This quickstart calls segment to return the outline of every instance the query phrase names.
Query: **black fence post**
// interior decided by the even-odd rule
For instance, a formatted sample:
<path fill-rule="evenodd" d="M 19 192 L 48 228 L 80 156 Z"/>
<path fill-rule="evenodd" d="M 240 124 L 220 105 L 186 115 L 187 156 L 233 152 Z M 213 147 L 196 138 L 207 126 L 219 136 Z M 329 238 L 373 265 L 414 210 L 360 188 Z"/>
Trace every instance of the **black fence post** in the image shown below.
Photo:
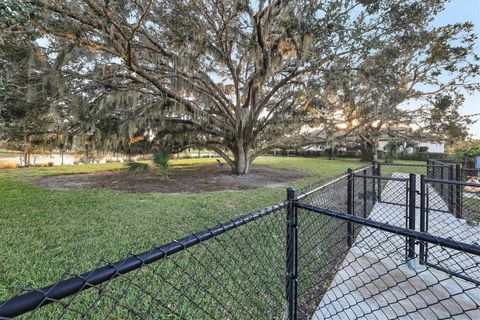
<path fill-rule="evenodd" d="M 409 200 L 408 229 L 415 230 L 415 226 L 416 196 L 416 176 L 414 173 L 410 173 L 409 180 Z M 407 262 L 413 261 L 415 258 L 415 239 L 410 237 L 408 240 L 408 257 Z"/>
<path fill-rule="evenodd" d="M 435 179 L 438 178 L 437 168 L 436 166 L 436 162 L 432 161 L 431 162 L 432 165 L 431 170 L 431 174 L 429 178 Z M 431 185 L 436 191 L 438 188 L 436 183 L 431 183 Z"/>
<path fill-rule="evenodd" d="M 367 169 L 364 169 L 363 172 L 364 177 L 363 178 L 363 212 L 365 219 L 367 216 L 367 180 L 366 176 L 368 175 Z"/>
<path fill-rule="evenodd" d="M 352 169 L 348 169 L 347 171 L 348 175 L 347 194 L 347 212 L 349 215 L 353 215 L 353 197 L 354 181 L 354 177 Z M 349 248 L 352 247 L 353 241 L 354 232 L 353 227 L 353 223 L 349 221 L 347 223 L 347 243 Z"/>
<path fill-rule="evenodd" d="M 440 194 L 442 198 L 443 200 L 445 196 L 444 193 L 444 183 L 440 183 Z M 445 167 L 443 164 L 441 167 L 440 176 L 440 180 L 444 180 L 445 176 L 444 171 Z"/>
<path fill-rule="evenodd" d="M 377 199 L 376 186 L 376 179 L 374 178 L 372 178 L 372 194 L 373 204 L 375 204 Z M 377 171 L 377 161 L 374 160 L 372 163 L 373 168 L 372 171 L 372 176 L 375 176 Z"/>
<path fill-rule="evenodd" d="M 426 232 L 426 196 L 425 179 L 425 175 L 421 175 L 420 178 L 420 231 L 422 232 Z M 420 241 L 420 247 L 419 260 L 420 264 L 425 264 L 426 260 L 426 245 L 424 241 Z"/>
<path fill-rule="evenodd" d="M 454 203 L 454 185 L 450 183 L 448 187 L 448 202 L 449 212 L 454 213 L 454 208 L 455 210 Z M 454 179 L 454 167 L 455 166 L 451 165 L 447 168 L 449 168 L 448 175 L 448 179 L 451 181 L 455 180 Z"/>
<path fill-rule="evenodd" d="M 381 180 L 379 179 L 377 179 L 377 198 L 378 202 L 381 202 Z M 377 162 L 377 166 L 376 175 L 380 177 L 382 173 L 381 172 L 381 163 L 379 162 Z"/>
<path fill-rule="evenodd" d="M 286 269 L 286 288 L 287 310 L 287 320 L 297 320 L 297 263 L 298 259 L 297 248 L 297 210 L 295 196 L 295 190 L 289 187 L 287 190 L 287 236 Z"/>
<path fill-rule="evenodd" d="M 456 190 L 455 202 L 456 206 L 455 214 L 457 218 L 462 218 L 463 203 L 461 202 L 463 201 L 462 196 L 463 195 L 462 190 L 463 187 L 459 184 L 457 184 L 455 188 Z M 462 168 L 460 164 L 456 164 L 456 181 L 463 181 L 463 176 Z"/>

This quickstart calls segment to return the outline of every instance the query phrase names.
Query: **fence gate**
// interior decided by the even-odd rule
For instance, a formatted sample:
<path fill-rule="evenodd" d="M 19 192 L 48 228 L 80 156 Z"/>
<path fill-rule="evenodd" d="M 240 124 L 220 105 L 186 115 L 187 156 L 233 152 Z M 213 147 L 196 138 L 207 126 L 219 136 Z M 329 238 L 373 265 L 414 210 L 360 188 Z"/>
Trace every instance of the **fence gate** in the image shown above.
<path fill-rule="evenodd" d="M 420 180 L 420 231 L 429 233 L 433 235 L 471 244 L 477 246 L 480 242 L 480 224 L 474 220 L 480 218 L 480 194 L 468 194 L 464 191 L 470 187 L 480 187 L 480 185 L 456 180 L 437 179 L 436 177 L 428 177 L 421 175 Z M 420 263 L 480 285 L 480 261 L 476 261 L 476 264 L 466 263 L 467 259 L 462 251 L 455 251 L 426 244 L 420 242 Z M 465 276 L 465 269 L 470 269 L 469 276 Z"/>
<path fill-rule="evenodd" d="M 409 229 L 415 230 L 416 220 L 416 212 L 418 200 L 416 190 L 416 175 L 399 173 L 389 176 L 380 176 L 377 168 L 372 175 L 368 175 L 362 172 L 348 172 L 352 176 L 349 180 L 348 194 L 352 194 L 349 198 L 348 213 L 392 225 Z M 415 242 L 411 239 L 406 239 L 399 237 L 390 239 L 395 248 L 394 251 L 398 254 L 400 248 L 404 248 L 405 256 L 407 260 L 414 258 L 415 252 Z M 358 230 L 351 230 L 353 235 L 352 239 L 358 234 Z"/>

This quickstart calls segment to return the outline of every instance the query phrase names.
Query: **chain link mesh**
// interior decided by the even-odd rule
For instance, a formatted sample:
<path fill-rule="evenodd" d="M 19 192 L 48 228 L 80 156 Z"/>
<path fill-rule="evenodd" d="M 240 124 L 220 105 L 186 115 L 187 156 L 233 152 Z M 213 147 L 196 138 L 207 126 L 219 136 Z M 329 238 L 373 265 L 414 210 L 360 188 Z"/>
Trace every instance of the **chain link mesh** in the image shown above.
<path fill-rule="evenodd" d="M 480 251 L 479 243 L 473 243 L 471 233 L 480 231 L 470 227 L 470 235 L 463 238 L 451 238 L 445 232 L 449 227 L 444 223 L 442 233 L 432 234 L 442 240 L 421 241 L 398 233 L 351 222 L 355 231 L 353 245 L 348 247 L 348 221 L 302 208 L 299 212 L 299 260 L 300 280 L 298 286 L 299 319 L 391 319 L 395 318 L 418 319 L 448 319 L 458 317 L 468 319 L 480 319 L 480 255 L 446 247 L 444 242 L 447 238 L 466 245 L 472 244 Z M 409 231 L 408 219 L 410 215 L 409 182 L 410 175 L 400 171 L 391 171 L 388 176 L 381 179 L 376 176 L 368 177 L 357 172 L 354 176 L 354 193 L 363 188 L 364 180 L 372 180 L 367 186 L 376 188 L 371 207 L 365 216 L 363 209 L 363 201 L 370 202 L 368 197 L 352 203 L 353 215 L 402 230 Z M 349 178 L 345 177 L 301 201 L 300 205 L 328 204 L 323 209 L 346 213 L 348 204 L 333 206 L 327 203 L 337 203 L 337 196 L 345 191 Z M 414 206 L 415 223 L 413 230 L 419 230 L 420 218 L 420 177 L 415 175 Z M 428 249 L 428 255 L 423 254 L 421 244 Z M 431 186 L 428 191 L 436 193 Z M 347 201 L 347 197 L 342 197 L 341 201 Z"/>
<path fill-rule="evenodd" d="M 140 256 L 128 255 L 123 261 L 130 259 L 139 259 L 140 267 L 127 273 L 116 271 L 109 281 L 100 284 L 90 283 L 88 273 L 81 276 L 66 274 L 65 279 L 73 277 L 82 277 L 84 281 L 83 287 L 90 289 L 80 291 L 64 299 L 58 300 L 51 297 L 56 285 L 47 291 L 37 290 L 44 296 L 43 301 L 53 302 L 23 315 L 23 318 L 42 319 L 123 319 L 130 318 L 157 319 L 283 319 L 285 298 L 285 206 L 279 206 L 269 214 L 204 241 L 171 254 L 165 253 L 165 257 L 157 261 L 147 264 Z M 102 261 L 96 267 L 122 266 L 122 261 L 114 264 Z M 217 229 L 211 233 L 222 232 Z"/>
<path fill-rule="evenodd" d="M 342 262 L 340 266 L 330 265 L 333 271 L 334 277 L 324 295 L 311 315 L 313 319 L 394 319 L 398 318 L 419 319 L 450 319 L 460 315 L 467 319 L 476 319 L 480 316 L 478 296 L 479 298 L 480 288 L 478 284 L 421 264 L 419 254 L 415 253 L 415 259 L 407 263 L 403 248 L 398 246 L 399 235 L 369 227 L 362 227 L 362 232 L 357 236 L 353 247 L 334 252 L 338 258 Z M 479 257 L 471 254 L 465 254 L 466 264 L 473 265 L 477 264 Z M 474 276 L 476 270 L 464 269 L 462 274 L 468 277 Z M 444 259 L 455 259 L 454 250 L 449 250 Z M 331 241 L 346 242 L 346 235 Z M 441 250 L 448 249 L 439 244 L 431 244 Z M 404 244 L 408 239 L 402 236 Z"/>

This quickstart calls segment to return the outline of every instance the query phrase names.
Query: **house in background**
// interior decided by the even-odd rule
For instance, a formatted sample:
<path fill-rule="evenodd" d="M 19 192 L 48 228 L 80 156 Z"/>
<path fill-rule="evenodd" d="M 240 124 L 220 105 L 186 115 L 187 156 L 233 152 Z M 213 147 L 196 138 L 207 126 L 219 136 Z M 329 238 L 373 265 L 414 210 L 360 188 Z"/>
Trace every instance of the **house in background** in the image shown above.
<path fill-rule="evenodd" d="M 445 143 L 443 142 L 440 143 L 436 142 L 417 142 L 417 147 L 428 147 L 427 152 L 432 153 L 445 153 Z M 378 146 L 379 150 L 385 150 L 385 146 L 388 144 L 389 140 L 387 139 L 380 139 Z M 408 147 L 406 147 L 406 142 L 404 145 L 404 150 L 410 154 L 415 152 L 414 148 Z"/>
<path fill-rule="evenodd" d="M 378 150 L 385 151 L 385 147 L 396 135 L 400 140 L 403 136 L 405 141 L 409 141 L 411 143 L 404 142 L 401 150 L 407 152 L 405 153 L 411 154 L 415 152 L 415 148 L 407 146 L 413 144 L 418 148 L 427 148 L 426 152 L 431 153 L 438 153 L 443 154 L 446 150 L 444 141 L 439 141 L 435 139 L 429 142 L 428 139 L 416 139 L 412 137 L 412 127 L 408 125 L 404 124 L 399 124 L 388 129 L 384 128 L 381 129 L 381 133 L 378 142 Z"/>

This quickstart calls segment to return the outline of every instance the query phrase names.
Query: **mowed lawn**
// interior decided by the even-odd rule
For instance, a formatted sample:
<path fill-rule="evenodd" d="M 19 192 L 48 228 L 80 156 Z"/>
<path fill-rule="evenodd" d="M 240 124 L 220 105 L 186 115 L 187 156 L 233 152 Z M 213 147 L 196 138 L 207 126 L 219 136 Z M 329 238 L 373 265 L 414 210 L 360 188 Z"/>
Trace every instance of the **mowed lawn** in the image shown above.
<path fill-rule="evenodd" d="M 264 188 L 248 190 L 176 194 L 148 193 L 126 193 L 103 189 L 81 190 L 51 190 L 32 185 L 31 181 L 41 176 L 86 173 L 122 169 L 125 165 L 118 163 L 105 164 L 4 170 L 0 170 L 0 242 L 2 246 L 0 253 L 0 301 L 19 292 L 19 288 L 27 286 L 42 287 L 60 279 L 66 271 L 76 273 L 88 271 L 102 258 L 112 262 L 120 259 L 129 253 L 139 253 L 177 238 L 277 202 L 285 198 L 285 188 Z M 310 184 L 343 173 L 348 168 L 356 168 L 365 164 L 353 159 L 296 158 L 262 157 L 255 161 L 254 165 L 263 165 L 275 168 L 305 171 L 311 176 L 292 185 L 297 188 L 303 188 Z M 198 166 L 215 163 L 216 159 L 171 160 L 172 170 L 195 170 Z M 180 164 L 182 169 L 174 168 Z"/>

